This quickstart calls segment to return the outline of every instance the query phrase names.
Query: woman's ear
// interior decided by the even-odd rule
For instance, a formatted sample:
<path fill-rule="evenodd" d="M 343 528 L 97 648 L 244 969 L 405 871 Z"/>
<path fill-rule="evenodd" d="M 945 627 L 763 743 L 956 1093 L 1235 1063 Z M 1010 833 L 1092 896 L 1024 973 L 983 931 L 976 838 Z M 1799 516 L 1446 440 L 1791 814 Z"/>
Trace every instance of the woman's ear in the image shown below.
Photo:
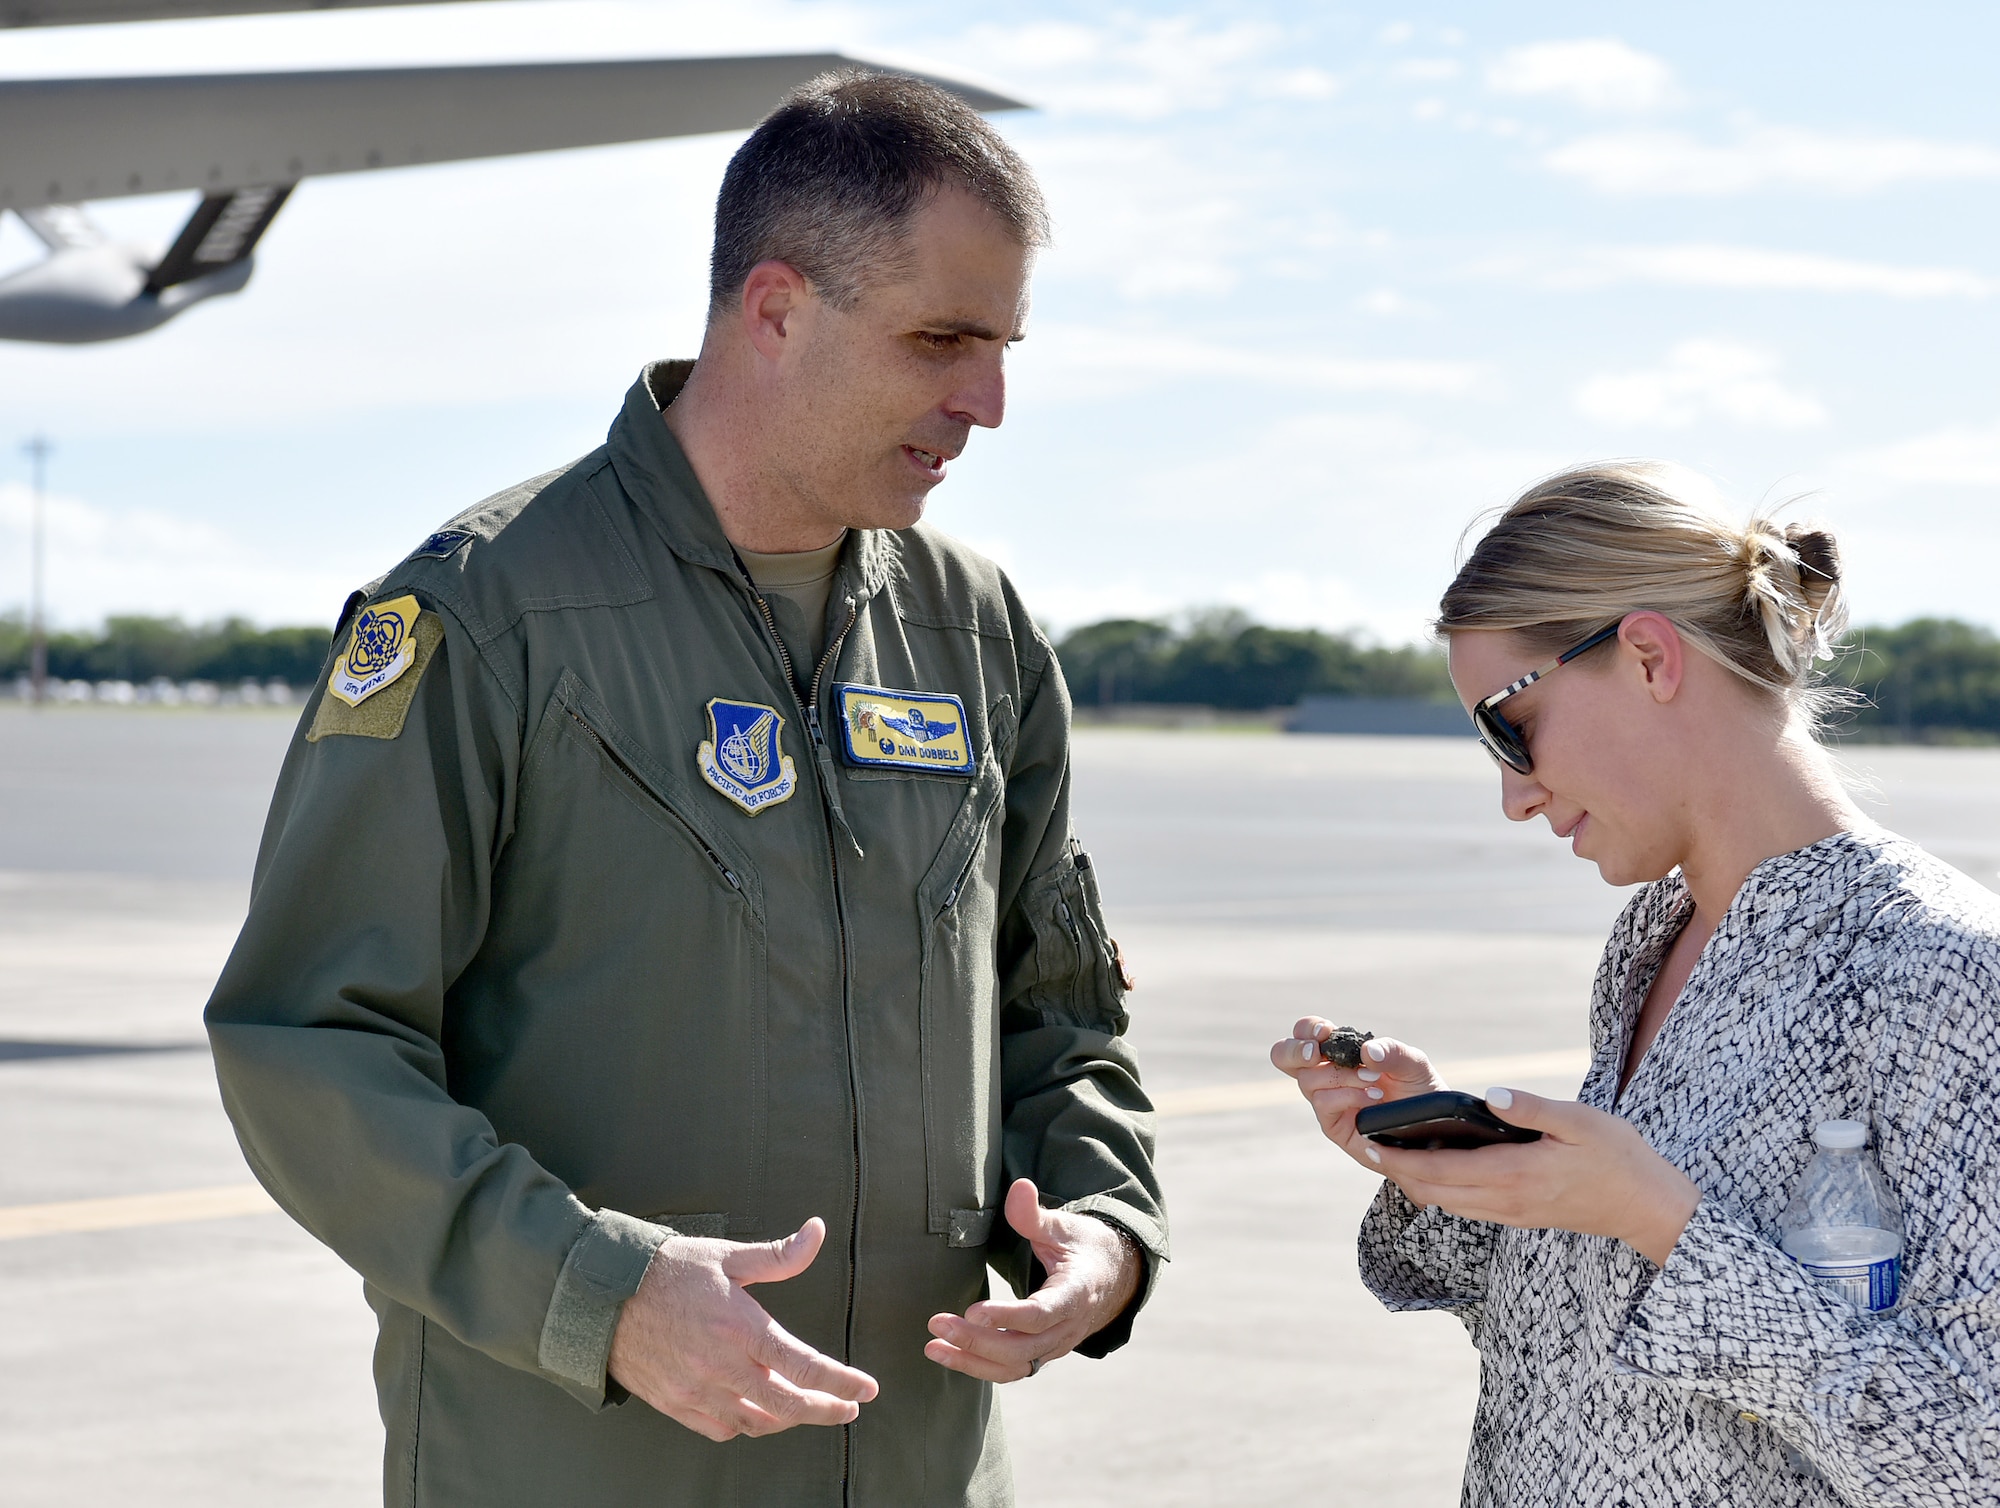
<path fill-rule="evenodd" d="M 1619 640 L 1621 648 L 1643 675 L 1649 692 L 1655 701 L 1663 704 L 1672 700 L 1680 689 L 1685 671 L 1685 648 L 1683 640 L 1670 620 L 1658 612 L 1644 610 L 1628 614 L 1620 625 Z"/>

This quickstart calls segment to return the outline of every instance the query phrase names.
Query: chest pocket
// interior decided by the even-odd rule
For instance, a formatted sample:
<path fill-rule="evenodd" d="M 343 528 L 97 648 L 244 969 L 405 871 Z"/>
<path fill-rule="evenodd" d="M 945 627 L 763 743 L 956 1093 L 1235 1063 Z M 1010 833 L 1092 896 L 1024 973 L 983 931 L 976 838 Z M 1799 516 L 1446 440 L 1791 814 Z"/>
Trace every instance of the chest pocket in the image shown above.
<path fill-rule="evenodd" d="M 696 797 L 619 724 L 581 678 L 566 670 L 555 688 L 525 758 L 516 830 L 497 880 L 477 1025 L 502 1059 L 481 1087 L 503 1139 L 518 1140 L 589 1203 L 651 1217 L 699 1213 L 733 1234 L 760 1231 L 767 1155 L 767 939 L 762 884 L 746 854 L 711 824 Z"/>
<path fill-rule="evenodd" d="M 995 946 L 999 849 L 997 829 L 1005 782 L 1003 771 L 1012 754 L 1011 718 L 994 723 L 994 743 L 980 754 L 974 775 L 935 859 L 918 887 L 917 904 L 924 923 L 920 1003 L 928 1229 L 959 1248 L 984 1246 L 995 1219 L 1001 1173 L 998 987 Z"/>

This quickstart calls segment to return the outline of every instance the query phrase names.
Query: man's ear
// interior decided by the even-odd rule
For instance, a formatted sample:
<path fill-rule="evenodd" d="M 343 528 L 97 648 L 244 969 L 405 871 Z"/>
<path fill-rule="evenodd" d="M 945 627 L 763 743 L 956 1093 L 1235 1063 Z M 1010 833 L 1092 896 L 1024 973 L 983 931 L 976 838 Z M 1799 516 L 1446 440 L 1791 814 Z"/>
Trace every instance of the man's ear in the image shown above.
<path fill-rule="evenodd" d="M 751 345 L 767 362 L 781 362 L 796 333 L 797 316 L 813 295 L 805 278 L 789 263 L 769 259 L 754 266 L 744 281 L 740 308 L 743 330 Z"/>
<path fill-rule="evenodd" d="M 1643 674 L 1649 691 L 1656 702 L 1665 703 L 1673 699 L 1681 686 L 1685 671 L 1685 645 L 1678 631 L 1669 619 L 1656 611 L 1642 610 L 1627 615 L 1620 626 L 1619 645 Z"/>

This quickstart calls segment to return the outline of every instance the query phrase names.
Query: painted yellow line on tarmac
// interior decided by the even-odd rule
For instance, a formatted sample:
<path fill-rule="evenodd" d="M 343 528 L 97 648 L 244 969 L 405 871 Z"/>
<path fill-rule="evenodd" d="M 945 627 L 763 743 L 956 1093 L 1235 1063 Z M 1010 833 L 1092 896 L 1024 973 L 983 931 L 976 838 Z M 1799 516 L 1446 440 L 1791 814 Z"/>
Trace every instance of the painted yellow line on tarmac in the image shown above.
<path fill-rule="evenodd" d="M 47 1235 L 112 1230 L 271 1213 L 278 1207 L 255 1182 L 232 1185 L 147 1194 L 8 1207 L 0 1207 L 0 1241 Z"/>
<path fill-rule="evenodd" d="M 1580 1080 L 1589 1067 L 1590 1054 L 1580 1048 L 1463 1060 L 1439 1065 L 1446 1081 L 1477 1093 L 1494 1084 L 1530 1079 L 1570 1077 Z M 1154 1105 L 1161 1116 L 1182 1116 L 1228 1112 L 1286 1103 L 1303 1103 L 1292 1080 L 1274 1070 L 1268 1079 L 1154 1094 Z"/>
<path fill-rule="evenodd" d="M 215 1187 L 0 1208 L 0 1242 L 49 1235 L 125 1229 L 272 1213 L 278 1208 L 259 1185 L 246 1183 Z M 1186 1116 L 1242 1110 L 1295 1102 L 1299 1096 L 1292 1082 L 1274 1071 L 1271 1079 L 1160 1093 L 1153 1098 L 1161 1116 Z M 1582 1076 L 1589 1064 L 1589 1054 L 1581 1050 L 1561 1050 L 1491 1057 L 1441 1065 L 1448 1081 L 1482 1089 L 1500 1081 Z"/>

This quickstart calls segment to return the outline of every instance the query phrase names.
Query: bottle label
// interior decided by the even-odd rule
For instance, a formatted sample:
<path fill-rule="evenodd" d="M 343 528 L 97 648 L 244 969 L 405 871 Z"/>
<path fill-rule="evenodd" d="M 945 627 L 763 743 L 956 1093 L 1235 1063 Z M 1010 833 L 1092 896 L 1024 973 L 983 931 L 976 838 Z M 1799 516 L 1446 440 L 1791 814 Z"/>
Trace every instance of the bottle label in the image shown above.
<path fill-rule="evenodd" d="M 1870 1311 L 1886 1310 L 1896 1303 L 1899 1292 L 1900 1259 L 1893 1256 L 1878 1261 L 1802 1261 L 1801 1265 L 1810 1276 L 1827 1284 L 1854 1306 Z"/>

